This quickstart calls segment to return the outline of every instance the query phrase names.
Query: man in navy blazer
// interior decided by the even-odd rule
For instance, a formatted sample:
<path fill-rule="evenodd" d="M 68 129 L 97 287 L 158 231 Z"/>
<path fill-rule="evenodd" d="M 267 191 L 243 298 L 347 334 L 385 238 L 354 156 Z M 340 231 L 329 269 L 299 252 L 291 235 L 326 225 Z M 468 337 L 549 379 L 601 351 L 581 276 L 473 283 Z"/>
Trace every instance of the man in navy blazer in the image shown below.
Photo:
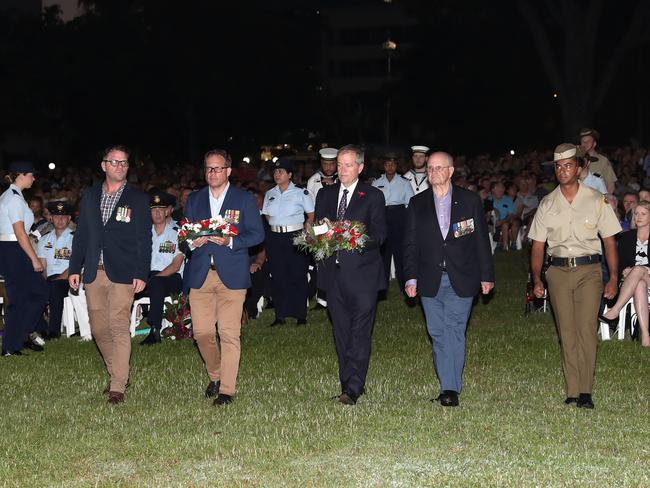
<path fill-rule="evenodd" d="M 339 149 L 337 160 L 339 183 L 321 188 L 316 198 L 315 215 L 317 221 L 326 218 L 332 221 L 345 219 L 364 222 L 370 240 L 362 251 L 344 251 L 318 263 L 317 287 L 326 292 L 338 359 L 341 390 L 338 401 L 347 405 L 354 405 L 364 391 L 371 350 L 371 338 L 375 316 L 378 291 L 387 289 L 387 282 L 379 248 L 386 238 L 387 232 L 384 195 L 381 191 L 360 181 L 359 176 L 364 166 L 364 155 L 361 149 L 352 144 Z"/>
<path fill-rule="evenodd" d="M 204 158 L 204 172 L 208 186 L 189 195 L 184 211 L 185 218 L 193 222 L 216 217 L 220 215 L 228 220 L 237 230 L 237 236 L 219 236 L 201 237 L 188 242 L 191 252 L 184 274 L 184 288 L 189 288 L 193 333 L 210 379 L 205 395 L 209 398 L 216 397 L 213 404 L 220 405 L 231 403 L 235 393 L 240 356 L 240 339 L 241 319 L 246 292 L 251 285 L 248 249 L 263 241 L 264 233 L 261 217 L 254 198 L 251 194 L 230 184 L 228 179 L 231 173 L 232 159 L 226 150 L 217 149 L 207 152 Z M 216 338 L 215 323 L 218 327 L 219 343 Z"/>
<path fill-rule="evenodd" d="M 443 152 L 437 152 L 430 155 L 427 162 L 428 179 L 431 187 L 410 199 L 407 215 L 407 223 L 404 239 L 404 275 L 407 280 L 405 290 L 409 297 L 420 295 L 426 318 L 428 332 L 432 340 L 433 358 L 440 385 L 441 392 L 437 399 L 444 406 L 455 406 L 459 404 L 458 396 L 462 388 L 462 375 L 465 358 L 465 332 L 474 297 L 480 292 L 487 295 L 494 286 L 494 271 L 486 221 L 482 204 L 478 194 L 450 184 L 454 169 L 452 156 Z"/>
<path fill-rule="evenodd" d="M 81 200 L 79 221 L 73 242 L 69 268 L 69 284 L 74 289 L 78 289 L 81 279 L 80 275 L 82 268 L 92 334 L 103 358 L 110 376 L 110 383 L 107 389 L 109 404 L 122 403 L 129 376 L 129 362 L 131 349 L 130 324 L 130 314 L 134 294 L 143 291 L 148 275 L 151 258 L 151 216 L 148 196 L 126 182 L 129 164 L 129 151 L 125 146 L 117 145 L 105 150 L 101 164 L 102 169 L 105 173 L 105 181 L 94 185 L 85 191 Z"/>

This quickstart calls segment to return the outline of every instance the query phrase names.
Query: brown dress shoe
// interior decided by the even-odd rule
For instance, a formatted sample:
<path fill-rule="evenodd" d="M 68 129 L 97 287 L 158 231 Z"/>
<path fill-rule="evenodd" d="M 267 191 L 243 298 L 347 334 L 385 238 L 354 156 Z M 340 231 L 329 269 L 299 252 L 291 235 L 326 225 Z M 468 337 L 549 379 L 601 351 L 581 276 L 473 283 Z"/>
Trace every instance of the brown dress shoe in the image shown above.
<path fill-rule="evenodd" d="M 109 394 L 110 390 L 110 381 L 109 383 L 105 388 L 102 393 L 105 394 Z M 130 381 L 127 380 L 127 382 L 125 386 L 125 389 L 129 387 L 130 385 Z"/>
<path fill-rule="evenodd" d="M 109 404 L 118 404 L 124 402 L 124 393 L 114 391 L 110 391 L 108 394 L 108 400 L 107 400 Z"/>

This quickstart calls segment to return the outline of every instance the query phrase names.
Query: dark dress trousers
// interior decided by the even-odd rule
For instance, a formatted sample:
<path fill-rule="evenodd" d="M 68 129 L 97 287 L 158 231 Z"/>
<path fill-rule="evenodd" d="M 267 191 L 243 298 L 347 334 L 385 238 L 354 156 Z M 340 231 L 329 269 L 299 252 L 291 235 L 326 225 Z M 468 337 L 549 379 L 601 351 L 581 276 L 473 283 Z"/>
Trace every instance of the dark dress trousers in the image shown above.
<path fill-rule="evenodd" d="M 386 289 L 387 283 L 380 251 L 380 247 L 386 238 L 387 232 L 384 194 L 380 190 L 359 181 L 353 194 L 348 197 L 348 203 L 344 218 L 363 222 L 370 239 L 362 252 L 350 251 L 340 252 L 338 258 L 334 256 L 318 263 L 318 287 L 327 293 L 329 310 L 332 321 L 339 367 L 339 375 L 342 392 L 350 394 L 356 398 L 363 393 L 370 358 L 372 330 L 375 316 L 378 291 Z M 315 217 L 317 221 L 324 218 L 334 221 L 337 217 L 338 199 L 340 183 L 321 188 L 316 198 Z"/>

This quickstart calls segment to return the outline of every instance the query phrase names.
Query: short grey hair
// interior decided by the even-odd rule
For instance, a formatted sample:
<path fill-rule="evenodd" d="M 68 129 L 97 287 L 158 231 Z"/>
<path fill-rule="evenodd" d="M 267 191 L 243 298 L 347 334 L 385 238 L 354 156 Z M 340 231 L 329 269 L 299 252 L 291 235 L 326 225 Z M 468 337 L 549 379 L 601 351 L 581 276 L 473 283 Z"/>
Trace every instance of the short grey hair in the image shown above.
<path fill-rule="evenodd" d="M 340 148 L 338 152 L 338 156 L 344 153 L 353 152 L 355 155 L 355 161 L 357 165 L 364 164 L 364 150 L 359 146 L 353 144 L 349 144 Z"/>

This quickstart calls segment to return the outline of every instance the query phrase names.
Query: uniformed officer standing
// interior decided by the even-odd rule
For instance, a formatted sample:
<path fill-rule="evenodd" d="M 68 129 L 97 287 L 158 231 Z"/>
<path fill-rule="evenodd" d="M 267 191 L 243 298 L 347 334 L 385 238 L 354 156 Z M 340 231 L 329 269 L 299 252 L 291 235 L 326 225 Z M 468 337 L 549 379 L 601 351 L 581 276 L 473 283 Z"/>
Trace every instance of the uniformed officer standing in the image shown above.
<path fill-rule="evenodd" d="M 275 308 L 275 319 L 271 326 L 285 324 L 286 317 L 296 317 L 298 325 L 306 325 L 307 303 L 307 275 L 309 256 L 293 245 L 293 237 L 303 229 L 305 221 L 312 223 L 314 216 L 314 202 L 308 190 L 297 187 L 292 183 L 293 167 L 292 161 L 284 158 L 277 161 L 274 166 L 273 175 L 276 186 L 266 192 L 262 212 L 267 218 L 269 225 L 265 243 L 269 269 L 272 277 L 272 296 Z"/>
<path fill-rule="evenodd" d="M 175 222 L 169 218 L 175 205 L 175 199 L 172 195 L 165 192 L 158 191 L 151 194 L 150 201 L 152 224 L 152 243 L 151 270 L 145 292 L 150 297 L 150 307 L 147 321 L 151 328 L 149 335 L 139 344 L 144 345 L 153 345 L 161 342 L 160 334 L 164 309 L 164 301 L 166 296 L 180 293 L 182 288 L 182 276 L 184 261 L 184 254 L 180 251 L 178 243 L 178 228 Z"/>
<path fill-rule="evenodd" d="M 69 288 L 68 277 L 68 271 L 74 233 L 69 226 L 73 209 L 68 203 L 61 201 L 49 202 L 47 207 L 50 214 L 54 230 L 46 234 L 39 240 L 36 251 L 37 255 L 43 264 L 49 292 L 49 325 L 42 321 L 39 332 L 47 338 L 52 339 L 60 337 L 61 325 L 64 300 L 68 293 Z"/>
<path fill-rule="evenodd" d="M 323 148 L 319 150 L 321 169 L 309 178 L 307 184 L 307 188 L 315 202 L 319 190 L 325 186 L 338 183 L 337 162 L 338 149 L 332 148 Z M 314 289 L 310 290 L 309 297 L 316 293 L 316 299 L 317 303 L 314 309 L 325 308 L 327 304 L 324 290 L 315 289 L 317 281 L 317 267 L 312 255 L 310 257 L 310 267 L 309 265 L 311 279 L 310 284 Z"/>
<path fill-rule="evenodd" d="M 426 156 L 429 150 L 429 147 L 421 145 L 416 145 L 411 147 L 412 155 L 412 168 L 403 176 L 410 184 L 414 195 L 420 193 L 428 188 L 429 184 L 427 176 L 426 163 L 427 160 Z"/>
<path fill-rule="evenodd" d="M 318 191 L 324 186 L 335 184 L 338 180 L 338 176 L 336 171 L 337 167 L 337 161 L 336 161 L 338 150 L 334 148 L 324 148 L 319 150 L 321 168 L 309 178 L 307 185 L 307 189 L 315 201 Z"/>
<path fill-rule="evenodd" d="M 560 144 L 554 151 L 555 172 L 559 186 L 541 201 L 530 228 L 529 236 L 533 241 L 531 256 L 531 270 L 534 282 L 534 293 L 540 299 L 544 294 L 544 286 L 541 279 L 541 273 L 544 256 L 544 244 L 548 241 L 548 257 L 550 266 L 545 273 L 560 338 L 563 368 L 566 384 L 566 404 L 576 403 L 579 408 L 593 408 L 592 389 L 596 359 L 597 335 L 597 318 L 602 294 L 608 300 L 617 293 L 618 257 L 614 235 L 620 232 L 621 228 L 612 209 L 606 202 L 602 194 L 580 183 L 578 177 L 580 170 L 577 160 L 577 147 L 572 144 Z M 601 264 L 602 249 L 599 234 L 602 239 L 606 261 L 609 271 L 609 280 L 603 288 Z"/>
<path fill-rule="evenodd" d="M 4 323 L 5 327 L 2 348 L 2 356 L 22 355 L 21 350 L 26 347 L 42 352 L 42 347 L 28 339 L 28 334 L 34 331 L 47 301 L 47 285 L 42 275 L 43 265 L 31 245 L 28 234 L 34 220 L 33 214 L 22 195 L 22 191 L 31 187 L 35 180 L 33 164 L 27 162 L 15 162 L 10 165 L 9 174 L 5 177 L 10 186 L 0 197 L 0 273 L 4 278 L 9 303 L 6 307 Z"/>
<path fill-rule="evenodd" d="M 580 145 L 586 156 L 595 158 L 590 166 L 590 170 L 594 175 L 603 179 L 608 193 L 613 194 L 615 189 L 615 185 L 617 178 L 611 163 L 607 157 L 596 150 L 600 137 L 599 132 L 594 129 L 585 128 L 580 131 Z"/>
<path fill-rule="evenodd" d="M 414 194 L 410 182 L 396 172 L 397 168 L 396 156 L 392 153 L 385 154 L 383 165 L 385 173 L 371 184 L 383 192 L 386 204 L 386 217 L 388 229 L 387 238 L 382 248 L 382 254 L 387 280 L 390 278 L 391 260 L 394 259 L 396 276 L 400 290 L 404 290 L 402 254 L 402 243 L 404 235 L 404 228 L 407 216 L 406 209 L 410 199 Z"/>

